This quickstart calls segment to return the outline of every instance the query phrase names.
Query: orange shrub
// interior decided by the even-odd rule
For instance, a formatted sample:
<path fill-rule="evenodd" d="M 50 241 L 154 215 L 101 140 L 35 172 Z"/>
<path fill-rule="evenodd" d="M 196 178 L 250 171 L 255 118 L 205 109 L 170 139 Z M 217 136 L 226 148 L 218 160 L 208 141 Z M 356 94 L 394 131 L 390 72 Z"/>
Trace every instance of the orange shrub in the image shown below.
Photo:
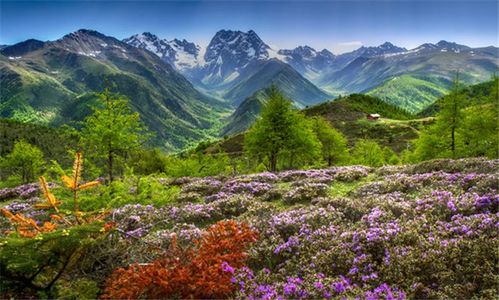
<path fill-rule="evenodd" d="M 126 269 L 121 268 L 116 270 L 107 281 L 105 291 L 101 298 L 122 299 L 153 298 L 224 298 L 230 295 L 234 288 L 231 282 L 231 273 L 222 270 L 222 264 L 226 263 L 235 268 L 243 267 L 247 256 L 246 251 L 252 242 L 256 241 L 258 235 L 249 228 L 247 224 L 231 221 L 221 221 L 210 227 L 201 240 L 194 241 L 195 246 L 190 248 L 182 249 L 173 242 L 171 247 L 163 258 L 155 261 L 151 264 L 143 265 L 135 264 Z"/>

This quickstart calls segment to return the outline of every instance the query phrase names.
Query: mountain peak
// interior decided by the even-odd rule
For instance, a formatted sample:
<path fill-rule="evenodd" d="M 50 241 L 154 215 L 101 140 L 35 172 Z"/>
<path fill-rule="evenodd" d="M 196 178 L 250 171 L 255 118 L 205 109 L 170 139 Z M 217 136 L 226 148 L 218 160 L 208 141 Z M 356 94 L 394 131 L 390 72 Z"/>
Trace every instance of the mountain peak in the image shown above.
<path fill-rule="evenodd" d="M 431 51 L 450 52 L 459 53 L 459 52 L 470 49 L 470 47 L 463 45 L 458 44 L 454 42 L 450 42 L 443 40 L 442 40 L 435 44 L 429 43 L 425 43 L 414 49 L 414 50 L 419 51 L 423 50 L 426 51 Z"/>
<path fill-rule="evenodd" d="M 397 47 L 395 46 L 390 42 L 387 41 L 385 42 L 378 47 L 383 48 L 390 48 Z"/>
<path fill-rule="evenodd" d="M 453 42 L 449 42 L 445 40 L 441 40 L 435 45 L 442 46 L 454 45 L 457 44 Z"/>
<path fill-rule="evenodd" d="M 157 36 L 149 32 L 145 32 L 141 34 L 136 34 L 122 41 L 137 48 L 145 49 L 155 54 L 165 61 L 179 70 L 187 69 L 196 66 L 201 62 L 197 60 L 200 49 L 199 46 L 184 39 L 183 40 L 175 39 L 169 41 L 165 39 L 161 39 Z"/>
<path fill-rule="evenodd" d="M 334 56 L 334 54 L 330 51 L 327 49 L 326 48 L 322 49 L 319 53 L 320 53 L 324 55 Z"/>
<path fill-rule="evenodd" d="M 333 62 L 335 58 L 335 55 L 326 49 L 319 52 L 309 46 L 305 45 L 303 46 L 299 46 L 293 49 L 282 49 L 278 51 L 278 54 L 285 58 L 281 59 L 290 65 L 308 79 L 312 79 L 324 70 L 328 68 Z"/>
<path fill-rule="evenodd" d="M 301 57 L 308 58 L 315 57 L 317 54 L 316 50 L 309 46 L 305 45 L 306 46 L 299 46 L 292 50 L 294 54 L 297 54 L 303 56 Z"/>
<path fill-rule="evenodd" d="M 270 57 L 268 51 L 270 47 L 262 41 L 258 35 L 251 29 L 247 32 L 228 30 L 220 30 L 215 35 L 210 42 L 205 53 L 205 59 L 207 62 L 222 61 L 229 61 L 240 62 L 244 65 L 251 60 L 256 59 L 266 59 Z"/>
<path fill-rule="evenodd" d="M 158 38 L 157 36 L 149 32 L 143 32 L 141 35 L 149 39 L 153 40 L 157 40 Z"/>
<path fill-rule="evenodd" d="M 22 42 L 9 46 L 4 47 L 1 51 L 2 54 L 8 56 L 21 56 L 29 52 L 34 51 L 41 48 L 45 45 L 45 42 L 39 40 L 33 39 L 29 39 Z"/>
<path fill-rule="evenodd" d="M 446 40 L 440 40 L 436 45 L 440 48 L 446 49 L 448 50 L 459 51 L 469 49 L 470 47 L 463 45 L 458 44 L 454 42 L 444 41 Z"/>
<path fill-rule="evenodd" d="M 104 38 L 107 37 L 103 34 L 95 30 L 87 29 L 80 29 L 78 30 L 73 32 L 63 37 L 63 38 L 67 37 L 74 38 L 72 37 L 83 36 L 92 36 L 100 38 Z"/>
<path fill-rule="evenodd" d="M 352 52 L 355 53 L 361 53 L 362 56 L 369 57 L 378 56 L 382 55 L 398 53 L 407 51 L 407 49 L 405 48 L 400 47 L 396 46 L 389 42 L 384 42 L 384 43 L 378 46 L 371 46 L 367 47 L 363 46 Z"/>

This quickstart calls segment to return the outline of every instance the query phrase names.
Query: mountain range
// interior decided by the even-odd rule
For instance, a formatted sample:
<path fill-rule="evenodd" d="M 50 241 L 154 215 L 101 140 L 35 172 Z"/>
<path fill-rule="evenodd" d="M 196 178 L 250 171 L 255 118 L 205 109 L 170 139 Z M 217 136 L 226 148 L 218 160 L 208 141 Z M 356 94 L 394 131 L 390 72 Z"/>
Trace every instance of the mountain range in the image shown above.
<path fill-rule="evenodd" d="M 33 39 L 0 48 L 0 117 L 56 125 L 80 120 L 89 113 L 88 104 L 92 102 L 91 92 L 108 87 L 129 97 L 135 110 L 139 112 L 145 124 L 156 133 L 155 144 L 169 150 L 181 149 L 203 138 L 220 134 L 215 128 L 223 128 L 221 134 L 234 134 L 247 128 L 257 116 L 266 88 L 275 84 L 299 108 L 309 107 L 344 94 L 366 93 L 414 113 L 421 112 L 449 90 L 457 70 L 466 85 L 488 80 L 499 67 L 499 52 L 497 47 L 474 48 L 449 42 L 427 43 L 413 49 L 407 49 L 388 42 L 372 47 L 362 47 L 350 52 L 336 55 L 326 49 L 318 51 L 305 45 L 290 49 L 274 49 L 251 30 L 247 32 L 227 30 L 217 32 L 206 47 L 184 39 L 166 40 L 148 32 L 137 34 L 122 40 L 91 30 L 82 29 L 67 35 L 58 40 L 45 42 Z M 232 111 L 232 115 L 225 120 L 222 116 Z"/>
<path fill-rule="evenodd" d="M 170 41 L 158 38 L 155 34 L 147 33 L 138 34 L 123 40 L 128 44 L 151 51 L 174 66 L 192 82 L 198 89 L 211 95 L 225 100 L 237 107 L 245 98 L 250 96 L 258 90 L 266 88 L 271 84 L 278 86 L 286 95 L 296 100 L 297 107 L 320 103 L 332 96 L 318 88 L 287 63 L 281 59 L 283 56 L 262 41 L 256 33 L 251 30 L 247 32 L 224 30 L 217 32 L 205 49 L 198 45 L 185 41 L 181 44 L 189 47 L 180 46 L 177 40 Z"/>
<path fill-rule="evenodd" d="M 133 36 L 124 41 L 145 49 L 153 49 L 156 54 L 174 65 L 178 65 L 186 60 L 190 62 L 177 69 L 182 73 L 199 89 L 217 97 L 230 101 L 237 106 L 242 101 L 235 90 L 248 90 L 244 95 L 248 97 L 262 88 L 266 88 L 269 83 L 256 85 L 248 78 L 262 76 L 261 71 L 276 70 L 275 65 L 282 63 L 287 64 L 302 77 L 294 76 L 297 80 L 291 84 L 308 93 L 300 95 L 288 90 L 289 85 L 278 82 L 273 82 L 300 106 L 314 104 L 342 94 L 359 93 L 368 93 L 415 113 L 424 109 L 448 90 L 457 70 L 462 74 L 461 79 L 465 84 L 472 84 L 486 80 L 498 69 L 499 49 L 495 47 L 474 48 L 442 40 L 436 44 L 426 43 L 410 50 L 386 42 L 378 46 L 365 47 L 346 53 L 336 55 L 326 49 L 318 51 L 309 46 L 299 46 L 293 49 L 274 49 L 259 38 L 253 30 L 247 32 L 226 30 L 217 32 L 206 48 L 184 41 L 191 45 L 187 51 L 184 46 L 177 54 L 178 60 L 171 60 L 172 55 L 165 55 L 166 48 L 151 47 L 147 45 L 171 44 L 175 41 L 162 40 L 156 36 L 148 33 Z M 309 82 L 321 90 L 323 94 L 319 94 L 308 84 Z M 263 66 L 273 60 L 273 67 Z M 393 87 L 396 81 L 397 89 Z"/>
<path fill-rule="evenodd" d="M 130 97 L 132 108 L 140 113 L 142 121 L 156 134 L 155 144 L 170 150 L 183 148 L 191 142 L 204 138 L 216 120 L 218 114 L 224 110 L 224 104 L 197 91 L 190 82 L 170 65 L 151 52 L 134 47 L 114 38 L 89 30 L 79 30 L 52 42 L 30 40 L 2 49 L 0 57 L 0 117 L 56 125 L 81 120 L 89 113 L 88 104 L 96 99 L 90 94 L 106 87 Z"/>

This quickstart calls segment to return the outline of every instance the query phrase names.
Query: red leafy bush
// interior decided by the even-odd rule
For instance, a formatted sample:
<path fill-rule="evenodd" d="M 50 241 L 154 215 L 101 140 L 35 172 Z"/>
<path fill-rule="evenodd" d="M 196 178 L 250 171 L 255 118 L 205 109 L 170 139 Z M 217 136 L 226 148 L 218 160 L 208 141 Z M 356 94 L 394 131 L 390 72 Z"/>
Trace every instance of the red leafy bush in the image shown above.
<path fill-rule="evenodd" d="M 232 221 L 221 221 L 212 226 L 204 235 L 202 239 L 195 241 L 194 247 L 186 248 L 181 248 L 174 242 L 163 258 L 146 265 L 135 264 L 126 269 L 121 268 L 116 270 L 107 281 L 105 291 L 101 298 L 123 299 L 157 298 L 224 298 L 230 295 L 234 288 L 231 282 L 232 273 L 222 270 L 222 264 L 227 264 L 235 268 L 242 267 L 247 257 L 246 251 L 252 242 L 256 241 L 258 235 L 249 228 L 247 224 L 242 224 Z"/>

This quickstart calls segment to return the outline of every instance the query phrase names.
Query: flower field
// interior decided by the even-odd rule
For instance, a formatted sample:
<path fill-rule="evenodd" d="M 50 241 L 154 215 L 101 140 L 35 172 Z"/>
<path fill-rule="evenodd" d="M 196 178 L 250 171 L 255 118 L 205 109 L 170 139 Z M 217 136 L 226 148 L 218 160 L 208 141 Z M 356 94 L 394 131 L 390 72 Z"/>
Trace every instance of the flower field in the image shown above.
<path fill-rule="evenodd" d="M 179 189 L 172 201 L 147 204 L 129 204 L 100 211 L 86 211 L 57 220 L 53 208 L 41 209 L 34 206 L 45 201 L 38 185 L 32 184 L 0 190 L 0 203 L 4 210 L 34 221 L 39 228 L 49 221 L 55 229 L 35 231 L 32 237 L 20 236 L 19 223 L 0 217 L 0 265 L 3 278 L 0 293 L 4 297 L 27 298 L 47 297 L 68 298 L 207 298 L 268 299 L 363 299 L 450 298 L 454 299 L 495 298 L 498 293 L 499 206 L 498 175 L 499 160 L 472 159 L 436 160 L 418 164 L 375 168 L 353 166 L 314 170 L 292 170 L 284 172 L 202 178 L 153 178 L 157 186 Z M 63 185 L 59 182 L 47 184 L 56 195 Z M 91 196 L 98 199 L 99 188 Z M 85 208 L 86 197 L 79 204 Z M 132 187 L 127 193 L 137 193 Z"/>

